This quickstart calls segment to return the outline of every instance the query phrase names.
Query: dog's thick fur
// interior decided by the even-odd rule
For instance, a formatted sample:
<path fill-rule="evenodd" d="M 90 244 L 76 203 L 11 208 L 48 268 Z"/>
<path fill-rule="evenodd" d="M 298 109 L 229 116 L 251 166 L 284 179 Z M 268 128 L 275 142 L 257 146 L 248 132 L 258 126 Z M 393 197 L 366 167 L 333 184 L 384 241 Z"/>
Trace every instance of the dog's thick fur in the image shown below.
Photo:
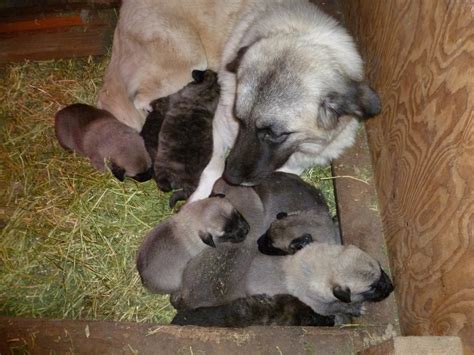
<path fill-rule="evenodd" d="M 241 215 L 226 198 L 217 196 L 183 206 L 179 212 L 163 222 L 149 232 L 139 250 L 137 258 L 137 267 L 143 283 L 150 291 L 158 293 L 172 293 L 180 290 L 183 270 L 190 259 L 206 248 L 205 244 L 215 247 L 215 243 L 228 242 L 236 243 L 243 241 L 249 230 L 249 225 Z"/>
<path fill-rule="evenodd" d="M 172 208 L 178 200 L 187 199 L 197 187 L 201 173 L 209 161 L 212 153 L 212 122 L 219 96 L 219 86 L 217 82 L 217 73 L 209 70 L 203 71 L 194 70 L 192 75 L 195 80 L 176 93 L 156 100 L 151 103 L 153 110 L 148 116 L 141 132 L 147 148 L 153 159 L 154 177 L 159 188 L 164 191 L 176 190 L 169 201 Z"/>
<path fill-rule="evenodd" d="M 218 70 L 223 47 L 235 22 L 239 18 L 249 0 L 181 0 L 177 1 L 161 0 L 123 0 L 118 21 L 114 35 L 111 60 L 107 68 L 103 84 L 98 97 L 98 107 L 108 110 L 119 120 L 140 131 L 147 115 L 151 110 L 150 103 L 154 100 L 175 93 L 191 81 L 191 72 L 195 69 L 203 70 L 207 69 Z"/>
<path fill-rule="evenodd" d="M 93 166 L 100 171 L 104 171 L 106 162 L 116 178 L 123 181 L 126 176 L 131 177 L 138 181 L 145 181 L 152 178 L 152 162 L 145 148 L 144 141 L 136 131 L 115 119 L 109 112 L 84 104 L 73 104 L 58 111 L 55 117 L 55 132 L 59 142 L 63 148 L 74 151 L 89 158 Z"/>

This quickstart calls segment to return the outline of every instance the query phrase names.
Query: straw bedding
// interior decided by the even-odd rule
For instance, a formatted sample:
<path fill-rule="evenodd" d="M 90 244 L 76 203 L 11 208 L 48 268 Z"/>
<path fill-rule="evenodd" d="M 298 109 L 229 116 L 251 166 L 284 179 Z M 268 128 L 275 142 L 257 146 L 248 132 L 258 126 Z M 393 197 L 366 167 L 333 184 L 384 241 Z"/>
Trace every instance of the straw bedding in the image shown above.
<path fill-rule="evenodd" d="M 1 142 L 0 249 L 0 315 L 54 318 L 127 320 L 168 323 L 175 313 L 166 296 L 149 294 L 141 285 L 134 263 L 137 249 L 145 233 L 173 212 L 168 207 L 169 194 L 159 193 L 153 181 L 141 184 L 128 179 L 123 184 L 114 179 L 111 174 L 101 174 L 93 169 L 86 159 L 61 149 L 54 136 L 53 120 L 55 112 L 65 105 L 76 102 L 94 104 L 108 57 L 19 63 L 0 67 L 0 138 Z M 315 169 L 306 172 L 305 178 L 323 190 L 334 213 L 335 207 L 331 180 L 319 180 L 330 176 L 330 168 Z"/>

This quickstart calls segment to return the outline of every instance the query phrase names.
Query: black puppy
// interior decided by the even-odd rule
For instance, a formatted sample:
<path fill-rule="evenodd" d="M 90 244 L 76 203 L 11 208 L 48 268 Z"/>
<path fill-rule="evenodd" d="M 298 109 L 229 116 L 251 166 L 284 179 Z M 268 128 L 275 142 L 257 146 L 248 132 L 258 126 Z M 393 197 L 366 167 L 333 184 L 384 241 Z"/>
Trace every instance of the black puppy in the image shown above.
<path fill-rule="evenodd" d="M 245 327 L 255 325 L 303 326 L 334 326 L 334 316 L 323 316 L 316 313 L 309 307 L 294 297 L 289 295 L 276 295 L 271 297 L 266 295 L 256 295 L 238 299 L 229 303 L 220 306 L 199 308 L 195 309 L 179 310 L 171 323 L 177 325 L 216 326 L 223 327 Z"/>

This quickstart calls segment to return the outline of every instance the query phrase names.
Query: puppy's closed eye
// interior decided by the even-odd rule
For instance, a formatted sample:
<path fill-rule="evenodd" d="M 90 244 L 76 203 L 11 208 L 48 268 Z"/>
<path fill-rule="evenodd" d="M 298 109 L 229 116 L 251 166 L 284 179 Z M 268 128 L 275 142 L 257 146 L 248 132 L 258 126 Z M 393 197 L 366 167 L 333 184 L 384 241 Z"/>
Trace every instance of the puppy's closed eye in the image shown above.
<path fill-rule="evenodd" d="M 311 235 L 312 234 L 306 233 L 301 236 L 295 239 L 290 243 L 289 247 L 291 251 L 295 252 L 303 248 L 309 244 L 313 242 L 313 239 Z"/>

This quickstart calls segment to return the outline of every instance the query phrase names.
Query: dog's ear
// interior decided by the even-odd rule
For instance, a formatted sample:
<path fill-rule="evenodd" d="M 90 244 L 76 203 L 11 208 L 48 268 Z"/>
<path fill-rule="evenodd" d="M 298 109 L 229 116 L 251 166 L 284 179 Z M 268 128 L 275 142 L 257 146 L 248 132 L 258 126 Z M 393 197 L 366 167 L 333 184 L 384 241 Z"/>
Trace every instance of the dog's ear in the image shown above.
<path fill-rule="evenodd" d="M 276 217 L 278 221 L 279 220 L 286 218 L 288 216 L 287 212 L 279 212 Z"/>
<path fill-rule="evenodd" d="M 347 287 L 342 287 L 338 285 L 333 288 L 333 294 L 336 298 L 345 303 L 350 303 L 351 301 L 351 292 L 349 288 Z"/>
<path fill-rule="evenodd" d="M 198 234 L 202 241 L 207 245 L 211 247 L 216 248 L 216 246 L 214 242 L 213 237 L 210 233 L 200 232 Z"/>
<path fill-rule="evenodd" d="M 226 65 L 226 70 L 235 74 L 237 71 L 243 56 L 246 52 L 248 50 L 249 46 L 244 46 L 239 49 L 235 58 L 230 62 Z"/>
<path fill-rule="evenodd" d="M 109 162 L 108 166 L 112 173 L 118 180 L 123 182 L 125 177 L 125 169 L 122 168 L 117 165 L 113 162 Z"/>
<path fill-rule="evenodd" d="M 201 70 L 193 70 L 192 73 L 192 77 L 194 81 L 194 82 L 198 83 L 202 83 L 204 81 L 205 75 L 205 71 Z"/>
<path fill-rule="evenodd" d="M 336 128 L 338 118 L 344 115 L 349 115 L 364 119 L 372 117 L 380 113 L 381 109 L 381 102 L 377 93 L 365 82 L 350 81 L 343 92 L 329 92 L 323 99 L 318 114 L 318 125 L 323 128 L 328 130 Z"/>
<path fill-rule="evenodd" d="M 303 248 L 309 244 L 313 242 L 312 234 L 306 233 L 301 236 L 292 240 L 292 241 L 289 246 L 289 249 L 295 252 Z"/>

